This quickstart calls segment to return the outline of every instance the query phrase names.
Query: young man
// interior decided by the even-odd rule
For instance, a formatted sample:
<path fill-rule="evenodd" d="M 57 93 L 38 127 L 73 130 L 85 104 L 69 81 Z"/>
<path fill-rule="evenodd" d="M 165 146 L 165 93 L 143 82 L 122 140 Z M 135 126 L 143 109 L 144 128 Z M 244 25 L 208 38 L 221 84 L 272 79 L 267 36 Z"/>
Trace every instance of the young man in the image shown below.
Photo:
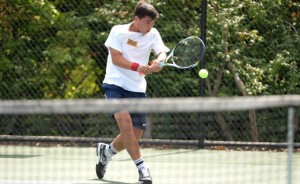
<path fill-rule="evenodd" d="M 157 29 L 153 28 L 155 22 L 160 16 L 153 6 L 143 1 L 137 3 L 134 12 L 134 19 L 131 23 L 123 25 L 117 25 L 113 27 L 104 45 L 109 49 L 109 54 L 107 60 L 106 75 L 102 85 L 105 95 L 108 100 L 118 98 L 146 98 L 146 81 L 144 76 L 161 70 L 157 62 L 166 58 L 166 54 L 169 50 L 164 44 L 160 35 Z M 96 172 L 99 179 L 103 178 L 106 171 L 107 165 L 114 155 L 123 150 L 126 149 L 132 159 L 137 167 L 139 174 L 139 183 L 152 184 L 152 179 L 149 170 L 141 155 L 138 142 L 142 136 L 146 126 L 146 113 L 131 113 L 125 110 L 114 112 L 114 117 L 118 125 L 120 132 L 111 144 L 98 143 L 97 148 L 97 155 L 99 160 L 96 166 Z M 158 57 L 148 66 L 150 54 L 153 49 Z"/>

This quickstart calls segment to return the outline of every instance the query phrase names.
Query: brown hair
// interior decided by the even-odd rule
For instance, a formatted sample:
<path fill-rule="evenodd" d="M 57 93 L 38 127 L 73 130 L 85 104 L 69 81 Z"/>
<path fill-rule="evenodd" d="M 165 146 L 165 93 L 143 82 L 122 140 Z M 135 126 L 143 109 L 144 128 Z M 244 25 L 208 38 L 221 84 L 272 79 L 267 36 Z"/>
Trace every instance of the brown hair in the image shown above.
<path fill-rule="evenodd" d="M 144 17 L 148 16 L 153 20 L 155 20 L 159 18 L 159 14 L 154 7 L 150 4 L 144 1 L 139 1 L 136 6 L 134 12 L 134 16 L 136 16 L 140 18 L 144 18 Z"/>

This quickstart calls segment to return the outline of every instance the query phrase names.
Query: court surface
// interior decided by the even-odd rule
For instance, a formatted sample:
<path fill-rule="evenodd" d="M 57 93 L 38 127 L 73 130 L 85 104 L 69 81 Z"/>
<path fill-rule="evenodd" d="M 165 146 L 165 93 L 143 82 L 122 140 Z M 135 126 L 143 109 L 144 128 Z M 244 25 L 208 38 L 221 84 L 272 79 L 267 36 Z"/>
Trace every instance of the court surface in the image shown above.
<path fill-rule="evenodd" d="M 287 183 L 287 152 L 257 151 L 244 151 L 196 149 L 164 149 L 142 148 L 143 157 L 150 169 L 154 184 L 200 184 L 205 183 L 214 184 L 251 184 L 283 184 Z M 124 151 L 115 156 L 113 160 L 109 165 L 105 176 L 103 180 L 98 180 L 95 171 L 95 162 L 96 164 L 95 148 L 91 147 L 41 147 L 19 146 L 0 146 L 0 183 L 9 184 L 14 184 L 18 183 L 25 184 L 46 184 L 50 183 L 61 184 L 67 183 L 74 184 L 136 184 L 138 177 L 137 169 L 129 157 L 126 151 Z M 295 153 L 293 157 L 293 170 L 292 175 L 294 184 L 300 183 L 300 153 Z"/>

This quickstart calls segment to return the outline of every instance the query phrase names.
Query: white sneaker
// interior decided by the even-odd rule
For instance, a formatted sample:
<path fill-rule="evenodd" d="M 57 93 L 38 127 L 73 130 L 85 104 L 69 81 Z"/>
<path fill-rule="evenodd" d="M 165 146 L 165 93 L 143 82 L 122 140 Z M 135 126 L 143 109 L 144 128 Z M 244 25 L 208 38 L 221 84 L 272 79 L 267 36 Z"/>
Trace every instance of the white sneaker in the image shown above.
<path fill-rule="evenodd" d="M 98 160 L 97 164 L 96 165 L 96 173 L 98 178 L 101 179 L 103 178 L 106 171 L 107 166 L 109 161 L 111 161 L 111 158 L 106 156 L 105 154 L 105 150 L 107 149 L 109 145 L 102 143 L 98 143 L 96 149 L 96 153 Z"/>
<path fill-rule="evenodd" d="M 142 184 L 152 184 L 152 180 L 149 169 L 144 167 L 140 168 L 142 169 L 139 169 L 139 183 Z"/>

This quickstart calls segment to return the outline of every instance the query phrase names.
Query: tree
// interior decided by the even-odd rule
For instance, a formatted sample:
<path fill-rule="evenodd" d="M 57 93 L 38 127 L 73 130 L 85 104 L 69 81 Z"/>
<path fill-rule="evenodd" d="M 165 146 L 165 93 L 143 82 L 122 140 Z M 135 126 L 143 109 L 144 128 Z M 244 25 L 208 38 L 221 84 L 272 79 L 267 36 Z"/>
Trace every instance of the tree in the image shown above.
<path fill-rule="evenodd" d="M 0 60 L 1 80 L 0 84 L 1 92 L 0 97 L 3 98 L 13 99 L 18 98 L 43 98 L 43 93 L 40 87 L 41 84 L 39 80 L 39 67 L 45 46 L 48 44 L 47 39 L 51 31 L 51 26 L 57 17 L 58 13 L 52 4 L 42 1 L 18 0 L 14 1 L 10 0 L 1 1 L 0 7 L 2 8 L 1 15 L 0 55 L 1 61 Z"/>

